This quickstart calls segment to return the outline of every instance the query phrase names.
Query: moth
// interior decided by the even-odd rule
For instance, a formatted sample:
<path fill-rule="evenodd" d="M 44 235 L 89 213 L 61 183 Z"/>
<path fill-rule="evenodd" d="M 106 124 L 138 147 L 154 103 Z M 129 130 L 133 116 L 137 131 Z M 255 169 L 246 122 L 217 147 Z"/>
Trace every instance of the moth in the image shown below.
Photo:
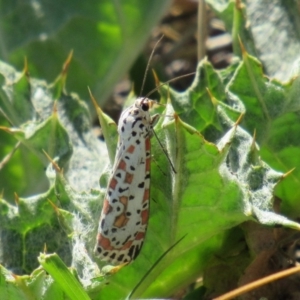
<path fill-rule="evenodd" d="M 153 128 L 159 118 L 158 114 L 151 116 L 149 110 L 156 102 L 147 98 L 140 97 L 122 113 L 118 125 L 119 140 L 115 159 L 104 200 L 98 228 L 97 240 L 95 251 L 101 260 L 110 262 L 115 265 L 131 262 L 137 257 L 142 247 L 146 232 L 148 222 L 149 214 L 150 180 L 151 146 L 150 139 L 153 134 Z"/>

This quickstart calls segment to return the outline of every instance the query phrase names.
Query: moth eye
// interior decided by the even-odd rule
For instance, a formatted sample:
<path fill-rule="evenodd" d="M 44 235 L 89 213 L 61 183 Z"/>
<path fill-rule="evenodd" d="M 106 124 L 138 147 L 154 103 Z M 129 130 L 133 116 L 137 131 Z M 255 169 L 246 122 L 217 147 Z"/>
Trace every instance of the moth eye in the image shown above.
<path fill-rule="evenodd" d="M 146 103 L 143 102 L 141 106 L 142 110 L 147 111 L 149 110 L 149 105 L 150 104 Z"/>

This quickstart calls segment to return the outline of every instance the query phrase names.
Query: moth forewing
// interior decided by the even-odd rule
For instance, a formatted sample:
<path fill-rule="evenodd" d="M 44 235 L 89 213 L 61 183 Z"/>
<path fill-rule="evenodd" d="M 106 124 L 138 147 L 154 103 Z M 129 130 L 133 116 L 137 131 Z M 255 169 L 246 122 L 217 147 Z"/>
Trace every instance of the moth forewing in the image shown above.
<path fill-rule="evenodd" d="M 130 262 L 136 258 L 141 249 L 147 228 L 149 213 L 150 181 L 150 169 L 151 151 L 150 138 L 153 132 L 153 127 L 159 119 L 159 115 L 150 116 L 149 109 L 156 102 L 147 98 L 138 98 L 135 102 L 124 111 L 121 116 L 118 124 L 119 140 L 116 156 L 103 205 L 99 224 L 96 248 L 95 251 L 100 256 L 101 260 L 108 261 L 114 264 L 119 264 Z"/>

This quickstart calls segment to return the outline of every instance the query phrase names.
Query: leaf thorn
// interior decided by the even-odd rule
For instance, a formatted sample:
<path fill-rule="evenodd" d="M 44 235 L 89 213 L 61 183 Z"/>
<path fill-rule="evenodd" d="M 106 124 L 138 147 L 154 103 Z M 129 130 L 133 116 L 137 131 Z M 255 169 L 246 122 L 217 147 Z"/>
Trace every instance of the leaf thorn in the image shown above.
<path fill-rule="evenodd" d="M 160 81 L 157 74 L 153 68 L 152 71 L 155 82 L 156 87 L 159 87 L 160 83 Z"/>
<path fill-rule="evenodd" d="M 251 147 L 252 150 L 255 150 L 256 148 L 255 144 L 256 142 L 256 129 L 254 129 L 252 142 Z"/>
<path fill-rule="evenodd" d="M 294 168 L 290 170 L 289 171 L 282 175 L 282 179 L 284 179 L 293 172 L 296 168 Z"/>
<path fill-rule="evenodd" d="M 234 125 L 236 127 L 240 124 L 244 116 L 244 113 L 242 113 L 237 120 Z"/>
<path fill-rule="evenodd" d="M 24 64 L 23 73 L 28 79 L 29 77 L 28 61 L 26 55 L 24 58 Z"/>
<path fill-rule="evenodd" d="M 240 46 L 242 53 L 243 57 L 244 56 L 248 53 L 247 52 L 242 42 L 240 35 L 238 35 L 238 38 Z"/>
<path fill-rule="evenodd" d="M 216 107 L 218 105 L 218 101 L 217 100 L 213 95 L 207 86 L 206 89 L 209 95 L 211 101 L 214 107 Z"/>
<path fill-rule="evenodd" d="M 60 213 L 58 207 L 49 199 L 47 199 L 50 204 L 54 210 L 57 215 L 61 214 Z"/>
<path fill-rule="evenodd" d="M 72 49 L 69 54 L 66 60 L 63 65 L 62 72 L 62 76 L 66 76 L 66 75 L 68 71 L 69 66 L 71 62 L 73 55 L 73 51 L 74 53 L 73 49 Z"/>
<path fill-rule="evenodd" d="M 122 264 L 121 265 L 115 266 L 108 265 L 104 267 L 103 267 L 101 271 L 102 271 L 103 275 L 111 275 L 116 273 L 120 271 L 124 266 L 128 265 L 128 262 Z"/>
<path fill-rule="evenodd" d="M 15 192 L 14 191 L 15 201 L 15 202 L 18 207 L 20 202 L 18 194 Z"/>
<path fill-rule="evenodd" d="M 88 88 L 89 94 L 95 108 L 98 114 L 100 113 L 104 113 L 103 112 L 97 102 L 91 91 L 89 87 Z"/>
<path fill-rule="evenodd" d="M 56 99 L 53 103 L 53 109 L 52 110 L 54 117 L 57 117 L 57 111 L 58 113 L 57 105 L 57 101 Z"/>
<path fill-rule="evenodd" d="M 56 162 L 52 160 L 52 159 L 44 149 L 41 150 L 43 151 L 45 155 L 52 164 L 53 168 L 57 171 L 55 172 L 61 173 L 62 171 Z"/>

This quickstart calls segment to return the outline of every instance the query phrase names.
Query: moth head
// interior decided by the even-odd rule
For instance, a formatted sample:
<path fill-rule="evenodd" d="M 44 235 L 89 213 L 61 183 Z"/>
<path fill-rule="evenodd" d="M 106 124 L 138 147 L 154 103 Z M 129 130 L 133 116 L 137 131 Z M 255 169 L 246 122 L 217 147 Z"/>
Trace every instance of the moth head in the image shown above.
<path fill-rule="evenodd" d="M 156 101 L 151 100 L 147 98 L 139 98 L 136 103 L 136 105 L 144 111 L 149 111 L 149 109 L 153 107 L 156 102 Z"/>

